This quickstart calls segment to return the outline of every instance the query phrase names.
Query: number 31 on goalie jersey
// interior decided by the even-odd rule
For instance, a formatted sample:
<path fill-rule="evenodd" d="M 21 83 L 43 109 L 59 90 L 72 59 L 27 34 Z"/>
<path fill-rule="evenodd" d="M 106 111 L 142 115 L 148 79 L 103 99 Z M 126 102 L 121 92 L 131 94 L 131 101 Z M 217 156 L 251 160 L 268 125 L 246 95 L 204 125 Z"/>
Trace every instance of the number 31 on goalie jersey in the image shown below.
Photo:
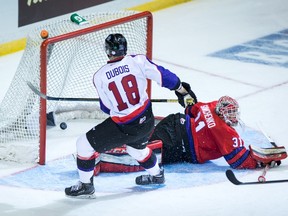
<path fill-rule="evenodd" d="M 221 125 L 219 126 L 215 123 L 213 123 L 213 127 L 206 125 L 205 121 L 200 118 L 201 116 L 201 112 L 198 112 L 197 117 L 195 119 L 195 127 L 196 133 L 200 132 L 201 130 L 206 129 L 205 127 L 211 128 L 215 127 L 222 127 Z M 232 141 L 232 146 L 235 148 L 242 147 L 244 146 L 244 142 L 242 138 L 238 136 L 233 136 L 231 133 L 230 138 Z M 227 137 L 227 134 L 219 134 L 219 130 L 216 135 L 215 133 L 214 136 L 222 136 L 222 135 Z M 225 131 L 225 129 L 223 126 L 222 131 Z"/>
<path fill-rule="evenodd" d="M 127 109 L 128 107 L 127 103 L 123 101 L 123 96 L 127 97 L 128 101 L 131 105 L 137 105 L 135 104 L 139 103 L 140 99 L 139 91 L 137 81 L 134 75 L 130 74 L 129 75 L 122 77 L 121 82 L 125 95 L 121 95 L 119 91 L 115 82 L 114 81 L 109 83 L 108 87 L 110 91 L 112 91 L 113 94 L 118 104 L 118 110 L 121 111 Z"/>
<path fill-rule="evenodd" d="M 244 141 L 239 137 L 232 137 L 233 145 L 234 148 L 243 147 L 244 145 Z"/>

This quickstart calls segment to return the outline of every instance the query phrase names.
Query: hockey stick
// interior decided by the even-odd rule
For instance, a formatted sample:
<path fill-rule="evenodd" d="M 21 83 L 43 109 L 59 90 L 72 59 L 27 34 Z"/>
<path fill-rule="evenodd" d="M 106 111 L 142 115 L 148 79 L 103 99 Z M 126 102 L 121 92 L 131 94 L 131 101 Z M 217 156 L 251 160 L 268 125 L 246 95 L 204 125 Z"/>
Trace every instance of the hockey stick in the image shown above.
<path fill-rule="evenodd" d="M 246 185 L 257 184 L 261 184 L 278 183 L 288 183 L 288 179 L 273 180 L 261 182 L 257 181 L 249 182 L 242 182 L 237 179 L 233 171 L 229 169 L 227 170 L 226 171 L 226 175 L 229 181 L 234 184 L 237 185 Z"/>
<path fill-rule="evenodd" d="M 266 174 L 270 167 L 269 164 L 267 164 L 264 169 L 262 173 L 258 178 L 258 182 L 265 182 L 266 180 L 265 175 L 266 177 Z"/>
<path fill-rule="evenodd" d="M 277 183 L 288 182 L 288 179 L 277 180 L 273 180 L 267 181 L 266 180 L 265 176 L 271 165 L 267 164 L 264 169 L 262 173 L 258 178 L 258 181 L 252 182 L 242 182 L 237 179 L 233 171 L 231 170 L 226 170 L 226 175 L 229 181 L 234 184 L 237 185 L 257 184 L 273 183 Z M 278 147 L 277 145 L 271 137 L 267 135 L 267 134 L 261 127 L 260 129 L 262 133 L 274 147 Z"/>
<path fill-rule="evenodd" d="M 258 125 L 258 126 L 262 134 L 265 136 L 272 146 L 277 147 L 278 147 L 274 140 L 269 136 L 260 124 L 259 122 Z M 258 179 L 259 182 L 265 182 L 266 180 L 265 176 L 270 167 L 269 164 L 267 164 L 264 169 L 262 173 L 263 174 L 259 176 Z"/>
<path fill-rule="evenodd" d="M 268 140 L 271 144 L 272 145 L 275 147 L 277 147 L 277 145 L 273 139 L 265 132 L 263 128 L 260 124 L 259 122 L 258 125 L 258 126 L 261 132 Z"/>
<path fill-rule="evenodd" d="M 280 180 L 268 181 L 267 182 L 265 176 L 267 172 L 270 168 L 270 163 L 268 165 L 267 163 L 264 169 L 263 168 L 262 176 L 261 174 L 258 178 L 258 181 L 245 183 L 240 182 L 235 176 L 235 175 L 232 170 L 228 170 L 226 171 L 226 175 L 229 181 L 236 185 L 247 184 L 267 183 L 287 182 L 288 182 L 288 179 L 284 180 Z M 277 147 L 273 152 L 277 154 L 277 156 L 282 157 L 280 158 L 285 158 L 287 157 L 285 148 L 283 147 Z M 253 148 L 253 151 L 258 151 L 260 148 L 257 149 Z M 276 163 L 278 162 L 276 160 L 275 165 L 280 165 L 280 163 Z M 269 151 L 274 148 L 268 148 L 269 150 Z M 283 156 L 281 156 L 282 154 L 283 152 Z M 264 149 L 263 154 L 265 151 Z M 280 162 L 280 159 L 279 160 Z"/>
<path fill-rule="evenodd" d="M 44 94 L 37 89 L 31 82 L 27 81 L 27 84 L 32 91 L 36 94 L 42 98 L 46 100 L 57 101 L 76 101 L 91 102 L 95 102 L 99 101 L 99 98 L 75 98 L 57 97 L 49 96 L 45 94 Z M 178 103 L 178 99 L 150 99 L 151 102 L 163 102 L 174 103 Z"/>

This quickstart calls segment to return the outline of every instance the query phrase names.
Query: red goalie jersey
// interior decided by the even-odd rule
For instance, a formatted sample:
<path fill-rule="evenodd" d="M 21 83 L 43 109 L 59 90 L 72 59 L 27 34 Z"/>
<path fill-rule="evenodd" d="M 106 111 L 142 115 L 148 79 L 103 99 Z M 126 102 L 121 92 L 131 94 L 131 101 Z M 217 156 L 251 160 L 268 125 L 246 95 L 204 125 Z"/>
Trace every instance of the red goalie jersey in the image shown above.
<path fill-rule="evenodd" d="M 191 153 L 192 163 L 203 163 L 209 160 L 217 159 L 224 156 L 225 159 L 232 168 L 257 168 L 257 161 L 254 159 L 252 157 L 249 150 L 244 146 L 244 142 L 234 128 L 230 126 L 222 119 L 215 112 L 217 101 L 207 103 L 203 103 L 199 102 L 191 108 L 185 110 L 189 117 L 186 117 L 186 126 L 187 132 Z"/>

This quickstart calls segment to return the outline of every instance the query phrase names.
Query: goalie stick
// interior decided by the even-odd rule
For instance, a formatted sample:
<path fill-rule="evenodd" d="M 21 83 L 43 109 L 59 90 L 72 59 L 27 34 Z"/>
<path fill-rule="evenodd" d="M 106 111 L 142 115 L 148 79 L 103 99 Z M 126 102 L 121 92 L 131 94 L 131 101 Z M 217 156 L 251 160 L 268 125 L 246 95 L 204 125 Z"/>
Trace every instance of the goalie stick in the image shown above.
<path fill-rule="evenodd" d="M 233 171 L 229 169 L 227 170 L 226 171 L 226 175 L 229 181 L 235 185 L 244 185 L 261 184 L 278 183 L 286 183 L 284 182 L 288 183 L 288 179 L 272 180 L 265 181 L 263 182 L 259 181 L 243 182 L 239 181 L 236 177 Z"/>
<path fill-rule="evenodd" d="M 258 181 L 246 182 L 242 182 L 237 179 L 233 171 L 229 169 L 227 170 L 226 171 L 226 175 L 229 181 L 234 184 L 237 185 L 242 185 L 255 184 L 259 184 L 276 183 L 283 183 L 288 182 L 288 179 L 272 180 L 267 181 L 265 177 L 266 174 L 270 167 L 269 164 L 266 164 L 265 168 L 263 169 L 262 176 L 261 174 L 258 178 Z M 261 131 L 265 137 L 266 137 L 273 147 L 277 148 L 278 146 L 271 137 L 267 135 L 263 129 L 261 127 Z"/>
<path fill-rule="evenodd" d="M 262 124 L 261 126 L 259 122 L 258 126 L 260 129 L 262 133 L 268 140 L 272 146 L 277 147 L 277 145 L 273 139 L 269 136 L 268 135 L 264 130 L 262 126 Z M 259 176 L 258 179 L 259 182 L 265 182 L 266 180 L 265 175 L 266 177 L 266 174 L 270 167 L 269 164 L 267 164 L 264 169 L 262 173 L 263 174 Z"/>
<path fill-rule="evenodd" d="M 42 98 L 46 100 L 59 101 L 76 101 L 91 102 L 95 102 L 99 101 L 99 98 L 75 98 L 57 97 L 49 96 L 39 91 L 31 82 L 27 81 L 27 84 L 32 91 L 36 94 Z M 178 99 L 150 99 L 151 102 L 165 102 L 178 103 Z"/>
<path fill-rule="evenodd" d="M 257 123 L 259 129 L 261 132 L 266 138 L 270 143 L 272 146 L 277 147 L 277 145 L 273 139 L 269 136 L 263 128 L 262 123 L 260 122 Z"/>
<path fill-rule="evenodd" d="M 269 164 L 267 164 L 264 169 L 262 173 L 258 178 L 258 182 L 265 182 L 266 180 L 266 176 L 265 178 L 267 171 L 268 171 L 270 167 Z"/>

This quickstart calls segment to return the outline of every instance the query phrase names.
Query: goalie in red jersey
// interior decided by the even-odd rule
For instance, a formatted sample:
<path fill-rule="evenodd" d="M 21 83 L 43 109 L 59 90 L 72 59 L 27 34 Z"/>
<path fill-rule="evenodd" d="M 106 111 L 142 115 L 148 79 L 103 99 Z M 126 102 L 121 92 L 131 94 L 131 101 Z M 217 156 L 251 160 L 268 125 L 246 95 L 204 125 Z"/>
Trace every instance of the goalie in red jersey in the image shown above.
<path fill-rule="evenodd" d="M 240 121 L 239 103 L 234 99 L 228 96 L 223 96 L 218 100 L 206 103 L 202 102 L 188 105 L 184 104 L 184 100 L 180 101 L 180 104 L 186 106 L 185 110 L 185 114 L 179 113 L 175 114 L 171 114 L 166 117 L 157 124 L 150 139 L 150 142 L 153 149 L 159 150 L 162 143 L 162 154 L 161 163 L 166 164 L 186 162 L 190 163 L 199 164 L 212 160 L 224 157 L 231 168 L 238 169 L 253 169 L 266 166 L 268 164 L 271 166 L 280 165 L 281 160 L 285 159 L 288 156 L 284 147 L 261 148 L 250 145 L 248 149 L 244 146 L 244 142 L 234 127 L 238 125 Z M 125 166 L 125 160 L 111 163 L 104 158 L 103 163 L 103 171 L 113 172 L 122 171 L 136 171 L 141 170 L 134 163 L 133 170 L 127 163 Z"/>
<path fill-rule="evenodd" d="M 240 113 L 238 101 L 228 96 L 223 96 L 218 100 L 206 103 L 200 102 L 193 105 L 188 105 L 185 109 L 185 114 L 172 114 L 163 119 L 156 127 L 150 139 L 151 140 L 162 140 L 163 144 L 163 152 L 162 163 L 165 164 L 177 162 L 202 163 L 223 157 L 232 168 L 237 169 L 244 169 L 242 168 L 253 169 L 262 166 L 268 163 L 272 165 L 276 162 L 279 166 L 281 160 L 287 157 L 287 155 L 284 147 L 278 147 L 266 149 L 256 148 L 250 145 L 248 150 L 244 145 L 244 141 L 233 127 L 238 125 L 240 120 Z"/>

